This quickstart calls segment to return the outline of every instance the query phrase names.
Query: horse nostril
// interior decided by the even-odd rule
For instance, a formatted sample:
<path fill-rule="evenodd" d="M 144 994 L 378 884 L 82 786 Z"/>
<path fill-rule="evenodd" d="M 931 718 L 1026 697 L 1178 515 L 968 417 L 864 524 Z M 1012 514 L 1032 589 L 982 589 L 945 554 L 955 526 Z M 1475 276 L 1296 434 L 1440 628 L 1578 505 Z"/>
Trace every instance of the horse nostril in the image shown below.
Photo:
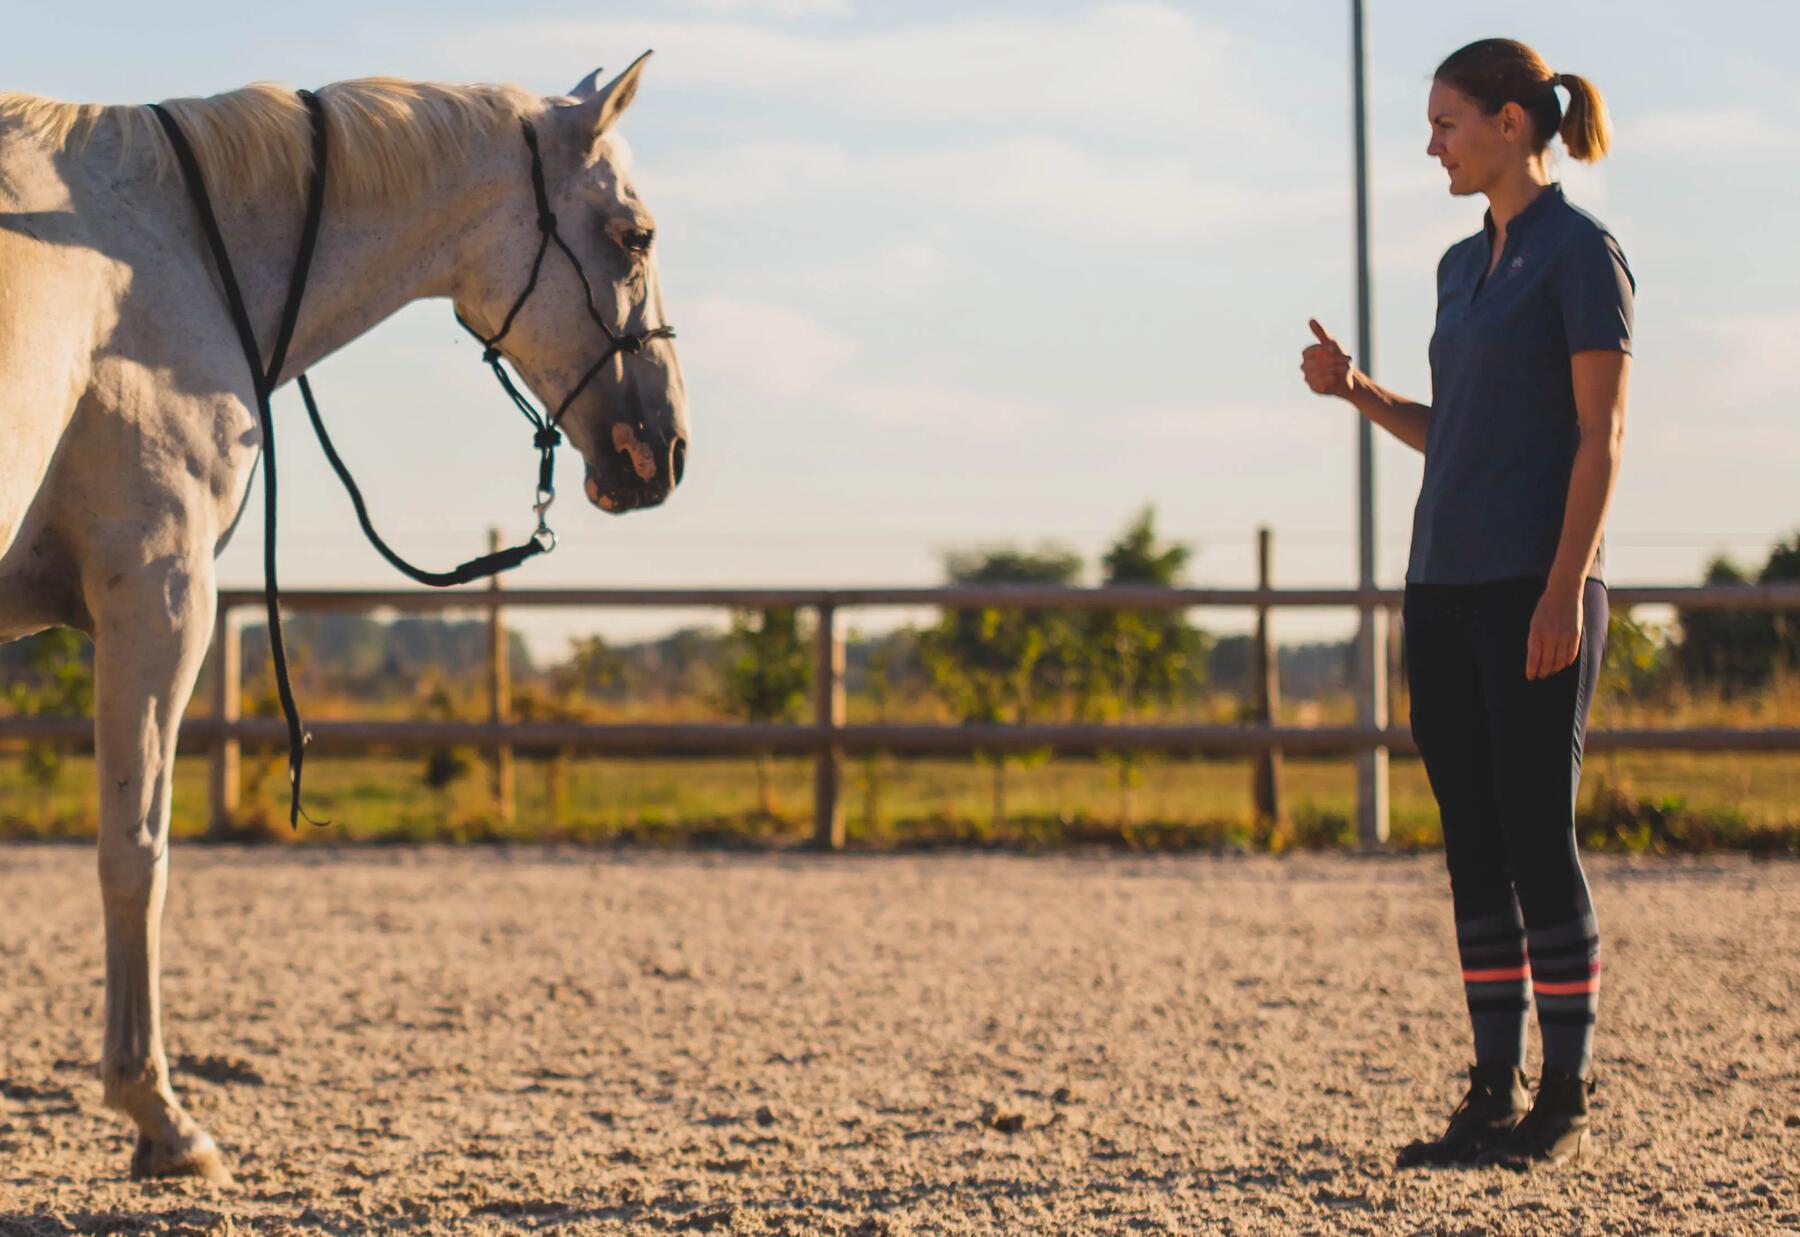
<path fill-rule="evenodd" d="M 673 484 L 677 486 L 681 483 L 683 477 L 685 465 L 686 445 L 685 439 L 677 437 L 671 449 L 670 472 Z"/>

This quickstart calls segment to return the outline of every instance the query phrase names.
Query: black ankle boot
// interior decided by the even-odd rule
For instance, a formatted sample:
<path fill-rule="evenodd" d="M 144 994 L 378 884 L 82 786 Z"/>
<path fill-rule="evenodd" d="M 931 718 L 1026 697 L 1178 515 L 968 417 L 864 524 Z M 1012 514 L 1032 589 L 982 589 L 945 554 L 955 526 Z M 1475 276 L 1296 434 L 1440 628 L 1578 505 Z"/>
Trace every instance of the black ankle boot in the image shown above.
<path fill-rule="evenodd" d="M 1525 1118 L 1530 1101 L 1521 1069 L 1505 1065 L 1476 1065 L 1469 1069 L 1470 1086 L 1439 1139 L 1415 1141 L 1398 1152 L 1397 1167 L 1467 1165 L 1475 1162 L 1477 1158 L 1500 1143 Z"/>
<path fill-rule="evenodd" d="M 1594 1154 L 1589 1127 L 1589 1096 L 1593 1088 L 1592 1081 L 1558 1067 L 1546 1066 L 1530 1111 L 1517 1127 L 1482 1157 L 1479 1163 L 1498 1165 L 1518 1170 L 1578 1163 L 1592 1158 Z"/>

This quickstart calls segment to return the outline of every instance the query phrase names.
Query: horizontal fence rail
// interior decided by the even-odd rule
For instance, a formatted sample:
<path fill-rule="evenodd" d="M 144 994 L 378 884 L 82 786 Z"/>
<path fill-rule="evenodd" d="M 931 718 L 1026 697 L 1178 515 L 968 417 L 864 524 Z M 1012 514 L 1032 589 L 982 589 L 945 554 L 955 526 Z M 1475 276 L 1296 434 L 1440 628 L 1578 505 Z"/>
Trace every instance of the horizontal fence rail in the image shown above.
<path fill-rule="evenodd" d="M 1233 608 L 1354 608 L 1370 605 L 1399 610 L 1405 597 L 1400 589 L 1083 587 L 1071 586 L 990 585 L 833 589 L 675 588 L 591 589 L 283 590 L 283 609 L 328 612 L 402 611 L 407 612 L 475 611 L 519 607 L 634 608 L 712 608 L 716 609 L 913 607 L 947 609 L 1007 608 L 1077 610 Z M 1800 610 L 1800 584 L 1699 586 L 1621 586 L 1607 590 L 1613 608 L 1663 604 L 1685 610 L 1746 611 Z M 227 590 L 219 593 L 220 610 L 262 607 L 261 591 Z"/>
<path fill-rule="evenodd" d="M 983 725 L 864 724 L 824 727 L 806 724 L 726 723 L 639 724 L 628 723 L 329 720 L 308 722 L 309 750 L 405 749 L 450 746 L 506 747 L 536 753 L 569 752 L 630 756 L 808 755 L 836 747 L 853 754 L 882 753 L 915 756 L 1048 751 L 1063 755 L 1152 752 L 1179 756 L 1256 754 L 1273 749 L 1299 755 L 1343 756 L 1378 746 L 1411 753 L 1416 750 L 1409 729 L 1338 726 L 1057 724 Z M 1800 752 L 1800 727 L 1616 729 L 1589 731 L 1584 746 L 1586 751 Z M 183 750 L 203 751 L 225 738 L 264 751 L 286 747 L 286 722 L 272 717 L 223 722 L 209 716 L 185 720 L 179 739 Z M 92 722 L 82 718 L 0 718 L 0 740 L 25 740 L 82 746 L 92 739 Z"/>
<path fill-rule="evenodd" d="M 766 754 L 813 757 L 815 764 L 814 842 L 829 849 L 842 846 L 841 763 L 846 755 L 962 756 L 1040 751 L 1069 755 L 1152 752 L 1176 756 L 1346 756 L 1376 750 L 1415 751 L 1409 730 L 1390 726 L 1288 726 L 1272 724 L 1268 692 L 1258 722 L 1236 725 L 1025 724 L 1021 725 L 844 724 L 844 645 L 835 617 L 842 608 L 897 607 L 948 609 L 1116 610 L 1251 609 L 1258 614 L 1258 664 L 1271 676 L 1275 658 L 1266 619 L 1274 608 L 1399 609 L 1405 593 L 1394 589 L 1068 587 L 993 585 L 852 589 L 680 588 L 619 589 L 293 590 L 283 594 L 284 609 L 313 612 L 490 612 L 496 650 L 505 639 L 497 617 L 502 607 L 812 609 L 819 615 L 816 644 L 813 724 L 660 724 L 509 721 L 320 720 L 308 724 L 318 750 L 412 749 L 453 745 L 484 747 L 506 762 L 514 751 L 684 757 Z M 241 718 L 241 627 L 237 612 L 263 606 L 261 592 L 229 589 L 219 594 L 212 716 L 187 719 L 180 732 L 183 749 L 211 752 L 213 820 L 225 824 L 237 811 L 240 748 L 279 749 L 288 737 L 280 718 Z M 1800 727 L 1748 728 L 1594 729 L 1585 740 L 1590 751 L 1800 752 Z M 1625 586 L 1608 590 L 1613 609 L 1656 604 L 1688 611 L 1800 611 L 1800 584 L 1710 586 Z M 76 747 L 92 745 L 92 721 L 86 718 L 0 717 L 0 742 L 51 742 Z M 490 700 L 490 719 L 505 719 L 505 701 Z M 501 692 L 502 675 L 490 678 L 490 694 Z"/>

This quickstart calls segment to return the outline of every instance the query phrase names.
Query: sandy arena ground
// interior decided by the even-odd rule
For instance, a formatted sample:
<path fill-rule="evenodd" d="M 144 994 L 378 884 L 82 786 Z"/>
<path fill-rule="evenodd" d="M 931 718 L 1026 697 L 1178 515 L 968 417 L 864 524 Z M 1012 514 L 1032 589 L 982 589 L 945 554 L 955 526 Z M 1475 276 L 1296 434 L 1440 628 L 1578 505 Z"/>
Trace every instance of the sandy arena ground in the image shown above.
<path fill-rule="evenodd" d="M 1592 862 L 1607 959 L 1596 1117 L 1607 1159 L 1568 1173 L 1393 1172 L 1393 1147 L 1440 1124 L 1459 1092 L 1465 1030 L 1439 859 L 930 856 L 840 858 L 467 851 L 177 851 L 165 942 L 165 997 L 177 1089 L 229 1155 L 238 1187 L 128 1182 L 128 1128 L 101 1109 L 96 1070 L 103 969 L 94 858 L 86 847 L 0 847 L 0 1232 L 474 1232 L 953 1233 L 1122 1232 L 1507 1234 L 1800 1232 L 1800 865 L 1739 862 Z"/>

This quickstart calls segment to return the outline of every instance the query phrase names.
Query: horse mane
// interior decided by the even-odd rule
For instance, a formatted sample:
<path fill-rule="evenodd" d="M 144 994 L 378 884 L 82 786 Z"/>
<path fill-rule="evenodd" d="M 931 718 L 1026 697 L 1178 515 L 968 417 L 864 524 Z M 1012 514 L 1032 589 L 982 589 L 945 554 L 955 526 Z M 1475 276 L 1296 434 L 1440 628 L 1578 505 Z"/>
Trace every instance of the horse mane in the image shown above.
<path fill-rule="evenodd" d="M 518 119 L 541 106 L 538 97 L 514 86 L 441 84 L 380 77 L 339 82 L 318 90 L 327 115 L 330 150 L 329 200 L 340 205 L 416 199 L 438 183 L 442 174 L 465 163 L 473 141 L 516 126 Z M 209 185 L 245 194 L 273 188 L 304 194 L 312 170 L 311 128 L 304 104 L 290 89 L 271 83 L 257 83 L 212 97 L 173 99 L 163 104 L 180 123 Z M 109 120 L 117 126 L 122 156 L 142 141 L 153 151 L 159 176 L 177 172 L 174 155 L 147 106 L 72 104 L 26 94 L 0 93 L 0 122 L 10 121 L 53 150 L 79 152 Z"/>

